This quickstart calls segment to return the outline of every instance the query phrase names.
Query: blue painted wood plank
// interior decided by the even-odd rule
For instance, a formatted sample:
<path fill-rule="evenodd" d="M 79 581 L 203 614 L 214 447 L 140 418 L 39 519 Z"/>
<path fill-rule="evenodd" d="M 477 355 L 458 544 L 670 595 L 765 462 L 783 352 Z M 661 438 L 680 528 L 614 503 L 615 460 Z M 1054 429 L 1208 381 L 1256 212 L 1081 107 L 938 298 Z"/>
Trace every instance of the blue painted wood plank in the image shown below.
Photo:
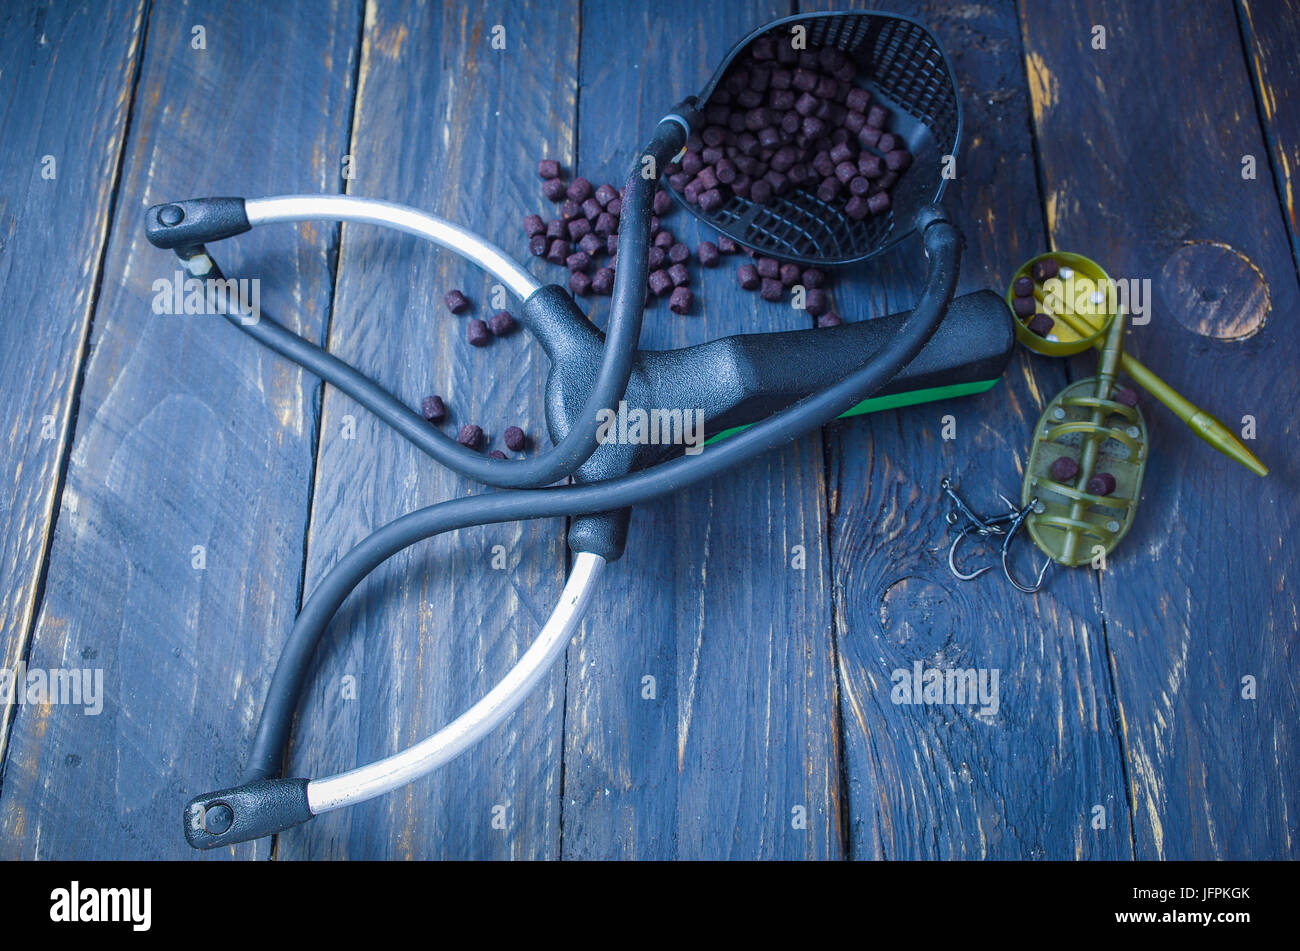
<path fill-rule="evenodd" d="M 1095 582 L 1084 573 L 1057 573 L 1046 593 L 1026 598 L 993 574 L 965 584 L 948 573 L 941 478 L 955 477 L 974 505 L 991 511 L 999 507 L 998 491 L 1017 497 L 1031 431 L 1044 402 L 1066 382 L 1064 364 L 1019 354 L 1001 384 L 984 394 L 838 423 L 827 431 L 832 546 L 852 855 L 861 858 L 1120 858 L 1131 854 L 1121 751 L 1110 688 Z M 958 293 L 1003 285 L 1020 261 L 1043 250 L 1044 240 L 1029 129 L 1029 110 L 1014 3 L 951 6 L 921 2 L 889 4 L 889 9 L 918 19 L 934 32 L 950 57 L 961 89 L 966 131 L 945 205 L 966 239 Z M 898 250 L 838 279 L 833 296 L 845 319 L 867 319 L 909 308 L 920 292 L 925 267 L 916 238 Z M 895 671 L 911 672 L 918 663 L 925 669 L 998 672 L 998 709 L 981 718 L 981 704 L 914 705 L 897 702 Z M 1094 808 L 1105 808 L 1106 829 L 1091 829 Z M 951 418 L 956 438 L 943 439 L 944 419 Z"/>
<path fill-rule="evenodd" d="M 8 3 L 0 13 L 0 176 L 0 303 L 0 403 L 14 409 L 0 456 L 0 669 L 13 670 L 27 651 L 75 407 L 78 373 L 82 364 L 106 238 L 106 225 L 117 182 L 143 26 L 144 4 L 138 0 L 105 4 L 101 10 L 31 3 Z M 3 759 L 14 708 L 7 693 L 0 703 L 0 763 Z"/>
<path fill-rule="evenodd" d="M 821 442 L 815 435 L 711 482 L 635 510 L 626 556 L 606 573 L 603 592 L 569 654 L 564 797 L 565 858 L 820 858 L 840 855 L 842 817 Z M 579 171 L 593 180 L 621 183 L 653 126 L 681 97 L 698 92 L 726 51 L 748 31 L 790 11 L 786 4 L 664 2 L 648 6 L 603 4 L 584 5 Z M 679 347 L 734 333 L 791 329 L 804 326 L 804 313 L 766 303 L 736 285 L 737 258 L 729 258 L 714 272 L 692 263 L 696 314 L 677 317 L 661 302 L 647 311 L 641 342 L 645 348 Z M 667 227 L 693 247 L 709 234 L 679 209 L 664 219 Z M 602 324 L 608 303 L 600 298 L 592 310 Z M 806 568 L 790 567 L 801 545 Z"/>
<path fill-rule="evenodd" d="M 1300 293 L 1277 193 L 1262 160 L 1267 155 L 1232 3 L 1180 4 L 1158 19 L 1142 3 L 1028 4 L 1022 10 L 1051 241 L 1058 247 L 1087 251 L 1117 276 L 1151 281 L 1151 322 L 1129 330 L 1126 347 L 1164 379 L 1238 431 L 1253 416 L 1257 439 L 1250 444 L 1274 471 L 1263 480 L 1211 450 L 1151 398 L 1144 402 L 1152 445 L 1137 522 L 1099 580 L 1126 752 L 1136 851 L 1140 858 L 1281 858 L 1297 856 L 1300 696 L 1293 677 L 1297 606 L 1286 581 L 1298 571 L 1294 527 L 1298 521 L 1295 407 L 1300 400 L 1291 327 Z M 1097 24 L 1106 28 L 1106 50 L 1093 50 L 1088 40 Z M 1260 158 L 1256 177 L 1243 176 L 1247 154 Z"/>
<path fill-rule="evenodd" d="M 24 706 L 15 722 L 0 806 L 0 849 L 7 858 L 193 858 L 181 832 L 181 810 L 188 798 L 238 778 L 278 650 L 296 612 L 316 422 L 312 379 L 257 347 L 217 316 L 160 316 L 153 311 L 154 281 L 174 276 L 174 258 L 145 243 L 144 209 L 159 201 L 198 195 L 336 190 L 345 146 L 359 9 L 349 1 L 293 10 L 255 2 L 157 4 L 152 9 L 116 216 L 113 222 L 72 450 L 29 660 L 35 668 L 95 668 L 103 671 L 104 707 L 97 717 L 70 706 Z M 322 340 L 331 292 L 331 228 L 269 229 L 213 248 L 230 275 L 259 279 L 262 308 L 313 339 Z M 252 845 L 207 854 L 215 859 L 258 854 Z M 59 49 L 60 60 L 74 61 L 82 52 L 76 43 Z M 204 27 L 204 49 L 195 48 L 194 26 Z M 52 101 L 45 122 L 65 121 Z"/>
<path fill-rule="evenodd" d="M 355 172 L 348 193 L 408 203 L 461 223 L 525 258 L 520 221 L 537 201 L 536 161 L 545 151 L 572 165 L 579 26 L 577 3 L 498 3 L 478 5 L 377 2 L 368 6 L 353 146 Z M 560 592 L 565 568 L 561 521 L 490 526 L 445 536 L 399 554 L 366 581 L 342 609 L 321 652 L 291 751 L 295 775 L 326 775 L 390 754 L 436 731 L 485 693 L 532 642 Z M 542 441 L 546 357 L 526 333 L 517 333 L 480 350 L 466 344 L 466 316 L 451 316 L 441 302 L 446 291 L 461 287 L 475 304 L 474 316 L 490 316 L 490 278 L 449 253 L 395 234 L 348 226 L 341 246 L 339 295 L 330 335 L 331 351 L 365 370 L 415 408 L 431 392 L 446 398 L 452 433 L 467 421 L 482 424 L 493 448 L 501 448 L 504 427 L 516 423 Z M 324 816 L 280 838 L 281 858 L 546 858 L 558 856 L 564 672 L 559 666 L 512 719 L 478 746 L 427 779 L 359 807 Z M 363 535 L 413 508 L 476 491 L 478 487 L 442 469 L 335 391 L 326 389 L 312 513 L 306 589 Z M 354 677 L 355 701 L 342 693 L 344 677 Z M 504 549 L 504 567 L 493 569 L 493 548 Z M 355 419 L 355 439 L 344 438 L 347 417 Z"/>

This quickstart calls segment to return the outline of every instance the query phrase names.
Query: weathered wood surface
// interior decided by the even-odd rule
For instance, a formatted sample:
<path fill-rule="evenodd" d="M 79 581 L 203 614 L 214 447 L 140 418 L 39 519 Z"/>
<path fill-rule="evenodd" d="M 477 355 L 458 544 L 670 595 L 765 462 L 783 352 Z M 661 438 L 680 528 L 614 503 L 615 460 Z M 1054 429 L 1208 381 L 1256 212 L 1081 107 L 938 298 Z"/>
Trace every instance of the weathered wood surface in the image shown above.
<path fill-rule="evenodd" d="M 1295 0 L 1239 0 L 1238 12 L 1262 124 L 1262 131 L 1272 160 L 1271 170 L 1290 238 L 1293 257 L 1300 270 L 1300 199 L 1296 195 L 1300 181 L 1300 91 L 1296 82 L 1296 60 L 1300 50 L 1300 3 Z M 1259 173 L 1263 177 L 1265 162 L 1259 156 Z"/>
<path fill-rule="evenodd" d="M 356 29 L 355 5 L 341 3 L 296 11 L 256 2 L 231 2 L 215 10 L 202 3 L 154 5 L 91 341 L 72 448 L 29 658 L 31 666 L 102 668 L 105 699 L 98 717 L 67 706 L 23 706 L 16 719 L 0 792 L 0 855 L 33 858 L 194 857 L 181 835 L 180 815 L 186 799 L 238 778 L 278 650 L 296 612 L 315 435 L 314 380 L 250 342 L 218 316 L 159 316 L 151 310 L 154 280 L 173 277 L 175 259 L 145 242 L 142 213 L 151 203 L 187 196 L 336 190 L 345 146 Z M 312 339 L 322 340 L 331 292 L 332 228 L 269 229 L 212 249 L 229 274 L 261 278 L 261 306 Z M 101 156 L 68 158 L 66 183 L 93 195 Z M 62 256 L 51 246 L 45 257 L 14 259 L 29 271 L 19 283 L 42 287 L 41 268 Z M 59 129 L 74 95 L 49 102 L 46 122 Z M 74 318 L 49 315 L 66 335 L 81 332 Z M 205 50 L 191 48 L 195 25 L 206 28 Z M 52 299 L 73 300 L 78 289 L 54 287 Z M 193 546 L 204 546 L 206 568 L 195 571 Z M 219 854 L 252 857 L 259 849 L 246 845 Z M 76 230 L 50 236 L 78 248 Z M 95 276 L 89 262 L 81 279 L 87 294 Z M 95 89 L 93 71 L 78 94 Z M 75 61 L 75 44 L 59 53 Z"/>
<path fill-rule="evenodd" d="M 378 2 L 367 8 L 353 140 L 354 172 L 348 193 L 400 201 L 459 222 L 526 257 L 520 220 L 540 203 L 535 161 L 546 153 L 572 166 L 579 36 L 578 4 L 418 5 Z M 327 775 L 388 755 L 436 731 L 486 693 L 532 642 L 560 592 L 566 567 L 561 523 L 555 520 L 483 527 L 444 536 L 399 554 L 363 583 L 340 613 L 321 652 L 291 751 L 293 775 Z M 470 421 L 482 425 L 492 448 L 503 448 L 502 432 L 513 423 L 544 439 L 543 393 L 547 361 L 537 344 L 522 331 L 478 350 L 466 342 L 466 315 L 451 316 L 441 302 L 446 291 L 461 287 L 476 305 L 473 316 L 490 317 L 489 288 L 495 281 L 458 257 L 392 232 L 346 226 L 341 249 L 339 293 L 330 332 L 331 352 L 362 368 L 414 408 L 426 394 L 441 393 L 450 409 L 449 433 Z M 508 723 L 450 766 L 390 796 L 321 818 L 280 838 L 281 857 L 550 858 L 559 856 L 564 669 L 560 665 Z M 370 531 L 411 509 L 469 493 L 474 485 L 442 468 L 336 391 L 326 389 L 305 581 L 309 591 L 336 560 Z M 492 568 L 493 547 L 506 548 L 505 569 Z M 343 696 L 344 677 L 355 678 L 355 701 Z M 504 50 L 491 46 L 496 26 L 503 27 Z M 344 438 L 345 417 L 355 419 L 355 439 Z"/>
<path fill-rule="evenodd" d="M 1120 276 L 1152 279 L 1154 316 L 1127 343 L 1154 370 L 1231 424 L 1251 414 L 1271 477 L 1257 482 L 1147 400 L 1154 450 L 1136 527 L 1104 571 L 1056 571 L 1046 593 L 1025 598 L 991 575 L 963 585 L 947 573 L 939 479 L 954 474 L 977 506 L 1017 493 L 1034 420 L 1052 394 L 1096 365 L 1018 354 L 1005 381 L 983 396 L 842 422 L 729 476 L 635 512 L 630 541 L 564 663 L 508 725 L 439 775 L 279 837 L 277 858 L 718 857 L 1294 857 L 1296 814 L 1295 563 L 1294 357 L 1282 329 L 1297 305 L 1295 3 L 1172 4 L 1157 18 L 1136 1 L 1087 4 L 899 0 L 883 5 L 929 24 L 953 59 L 967 116 L 957 178 L 944 201 L 967 238 L 960 291 L 1002 286 L 1019 261 L 1048 247 L 1083 251 Z M 521 215 L 544 207 L 533 166 L 545 154 L 597 181 L 619 181 L 658 116 L 701 83 L 742 31 L 794 8 L 787 4 L 418 4 L 338 2 L 302 12 L 249 3 L 153 5 L 146 29 L 136 4 L 72 14 L 6 7 L 0 39 L 0 169 L 12 185 L 0 195 L 0 341 L 0 393 L 18 407 L 0 477 L 0 662 L 105 670 L 106 708 L 97 718 L 60 706 L 18 708 L 0 768 L 0 857 L 189 857 L 177 820 L 185 799 L 238 777 L 275 660 L 301 598 L 364 533 L 412 508 L 469 491 L 338 393 L 246 341 L 221 319 L 154 316 L 151 281 L 172 274 L 172 259 L 143 241 L 145 206 L 187 195 L 340 191 L 404 201 L 465 223 L 522 256 Z M 479 696 L 530 643 L 560 588 L 566 561 L 559 522 L 473 529 L 417 546 L 377 571 L 345 605 L 317 659 L 289 755 L 295 774 L 331 774 L 430 734 Z M 476 352 L 439 299 L 457 285 L 485 311 L 490 281 L 448 254 L 373 228 L 267 228 L 212 249 L 228 274 L 261 278 L 263 309 L 371 374 L 414 406 L 429 391 L 448 397 L 454 421 L 542 432 L 543 354 L 521 334 Z M 681 346 L 728 333 L 799 327 L 801 316 L 736 290 L 733 258 L 713 273 L 696 268 L 697 314 L 647 313 L 642 346 Z M 833 297 L 847 320 L 910 308 L 924 273 L 915 243 L 836 279 Z M 892 704 L 891 672 L 912 665 L 999 670 L 999 712 Z M 36 157 L 64 152 L 52 206 Z M 668 225 L 695 245 L 701 232 L 678 210 Z M 266 857 L 266 843 L 213 856 Z M 194 25 L 206 27 L 206 52 L 189 49 Z M 1106 27 L 1108 49 L 1092 49 L 1093 26 Z M 1245 154 L 1257 157 L 1256 178 L 1240 177 Z M 37 441 L 48 412 L 55 438 Z M 603 324 L 607 299 L 587 304 Z"/>
<path fill-rule="evenodd" d="M 709 858 L 838 857 L 842 850 L 835 687 L 819 437 L 815 434 L 731 474 L 635 510 L 626 555 L 607 572 L 602 593 L 569 653 L 564 805 L 565 857 Z M 712 3 L 706 8 L 673 1 L 646 6 L 591 4 L 584 6 L 579 170 L 593 180 L 621 183 L 654 123 L 682 97 L 698 92 L 724 54 L 745 32 L 790 11 L 784 4 Z M 658 349 L 689 345 L 727 334 L 804 327 L 806 315 L 739 289 L 734 257 L 712 272 L 692 263 L 697 313 L 676 317 L 661 301 L 646 313 L 641 346 Z M 665 225 L 693 248 L 708 233 L 679 209 L 664 218 Z M 645 677 L 654 677 L 654 699 L 642 695 Z M 806 568 L 790 567 L 801 545 Z M 594 307 L 603 324 L 607 299 Z"/>
<path fill-rule="evenodd" d="M 1138 520 L 1098 581 L 1126 755 L 1137 858 L 1279 858 L 1296 856 L 1300 799 L 1295 670 L 1296 602 L 1288 581 L 1297 573 L 1298 480 L 1294 407 L 1300 402 L 1292 333 L 1300 295 L 1277 194 L 1263 162 L 1266 152 L 1231 3 L 1183 3 L 1154 18 L 1144 3 L 1025 4 L 1021 11 L 1052 245 L 1087 252 L 1117 277 L 1150 280 L 1153 292 L 1150 322 L 1129 331 L 1126 347 L 1158 374 L 1238 431 L 1253 416 L 1258 438 L 1250 443 L 1273 472 L 1264 480 L 1208 448 L 1155 400 L 1144 401 L 1152 448 Z M 1242 176 L 1247 154 L 1260 159 L 1257 177 Z M 1106 49 L 1091 46 L 1096 25 L 1105 28 Z M 1245 678 L 1252 678 L 1256 697 L 1248 700 Z"/>
<path fill-rule="evenodd" d="M 27 652 L 76 406 L 78 379 L 95 302 L 141 44 L 145 4 L 136 0 L 109 3 L 99 12 L 26 2 L 5 4 L 0 17 L 0 191 L 0 403 L 9 408 L 0 461 L 0 669 L 13 669 Z M 0 763 L 4 756 L 14 706 L 0 700 Z"/>
<path fill-rule="evenodd" d="M 1082 572 L 1058 572 L 1047 591 L 1033 598 L 1014 591 L 995 571 L 970 583 L 958 582 L 947 569 L 946 503 L 938 483 L 951 476 L 972 504 L 990 513 L 1001 507 L 998 492 L 1017 498 L 1031 430 L 1045 402 L 1066 383 L 1064 364 L 1020 352 L 1002 382 L 984 394 L 836 424 L 828 433 L 830 519 L 852 848 L 854 857 L 1066 858 L 1125 857 L 1129 842 L 1121 757 L 1094 581 Z M 959 292 L 1002 287 L 1022 260 L 1044 249 L 1019 32 L 1012 2 L 960 6 L 920 3 L 891 6 L 929 25 L 951 56 L 961 83 L 965 130 L 955 181 L 943 200 L 966 239 Z M 846 318 L 865 319 L 910 308 L 923 282 L 924 264 L 916 241 L 836 284 L 835 298 Z M 977 716 L 977 706 L 894 704 L 892 673 L 918 662 L 925 668 L 998 670 L 999 707 L 991 718 Z M 1111 822 L 1103 833 L 1089 829 L 1093 806 L 1104 805 Z M 996 552 L 972 546 L 962 553 L 968 567 Z M 956 438 L 943 439 L 944 417 L 952 417 Z"/>

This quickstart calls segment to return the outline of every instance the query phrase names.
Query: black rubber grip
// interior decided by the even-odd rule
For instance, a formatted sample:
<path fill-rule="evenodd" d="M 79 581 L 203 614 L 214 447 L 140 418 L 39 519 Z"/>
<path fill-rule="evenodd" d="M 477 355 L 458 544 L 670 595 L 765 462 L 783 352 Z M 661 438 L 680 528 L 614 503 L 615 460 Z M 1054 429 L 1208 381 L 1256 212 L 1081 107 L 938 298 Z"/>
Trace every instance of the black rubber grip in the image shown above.
<path fill-rule="evenodd" d="M 243 233 L 252 229 L 245 212 L 245 199 L 232 197 L 210 197 L 155 205 L 147 210 L 146 232 L 149 241 L 158 248 L 173 249 L 207 243 Z"/>
<path fill-rule="evenodd" d="M 272 779 L 205 794 L 194 798 L 186 806 L 184 816 L 184 833 L 189 844 L 196 849 L 206 850 L 264 837 L 310 820 L 313 816 L 308 805 L 307 779 Z"/>

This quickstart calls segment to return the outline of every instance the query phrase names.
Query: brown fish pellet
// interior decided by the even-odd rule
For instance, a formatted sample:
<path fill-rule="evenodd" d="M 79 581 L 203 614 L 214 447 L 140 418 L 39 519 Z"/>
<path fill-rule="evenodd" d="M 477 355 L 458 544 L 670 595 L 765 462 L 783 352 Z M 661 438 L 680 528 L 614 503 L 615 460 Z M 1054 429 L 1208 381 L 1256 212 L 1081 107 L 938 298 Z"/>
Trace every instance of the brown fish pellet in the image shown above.
<path fill-rule="evenodd" d="M 665 252 L 677 242 L 672 232 L 665 230 L 660 230 L 653 240 L 653 246 L 663 249 Z"/>
<path fill-rule="evenodd" d="M 548 248 L 546 258 L 552 263 L 559 265 L 564 263 L 571 251 L 569 242 L 562 239 L 554 239 Z"/>
<path fill-rule="evenodd" d="M 707 267 L 714 267 L 719 263 L 720 255 L 718 245 L 708 241 L 702 241 L 697 248 L 697 255 L 702 266 Z"/>
<path fill-rule="evenodd" d="M 516 322 L 511 313 L 504 310 L 500 310 L 493 314 L 491 318 L 487 321 L 489 330 L 496 336 L 501 337 L 510 334 L 516 328 Z"/>
<path fill-rule="evenodd" d="M 800 270 L 797 264 L 789 263 L 785 263 L 780 266 L 779 273 L 779 278 L 783 286 L 787 287 L 791 287 L 799 281 L 800 275 Z"/>
<path fill-rule="evenodd" d="M 870 199 L 859 195 L 852 195 L 845 206 L 845 211 L 846 215 L 856 221 L 860 221 L 866 218 L 870 212 Z"/>
<path fill-rule="evenodd" d="M 544 233 L 546 229 L 546 224 L 540 215 L 534 214 L 530 214 L 524 218 L 524 230 L 526 235 L 530 238 Z"/>
<path fill-rule="evenodd" d="M 586 218 L 578 217 L 568 222 L 567 230 L 572 241 L 578 241 L 593 230 L 590 222 Z"/>
<path fill-rule="evenodd" d="M 751 264 L 744 264 L 739 267 L 737 271 L 738 280 L 742 288 L 748 290 L 753 290 L 759 288 L 761 279 L 755 266 Z"/>
<path fill-rule="evenodd" d="M 520 427 L 512 425 L 506 428 L 503 434 L 503 440 L 508 449 L 513 452 L 520 452 L 524 450 L 526 445 L 526 436 L 524 432 Z"/>
<path fill-rule="evenodd" d="M 806 292 L 805 299 L 805 307 L 809 314 L 815 317 L 819 317 L 824 314 L 829 310 L 829 306 L 825 291 L 821 289 L 811 289 Z"/>
<path fill-rule="evenodd" d="M 593 195 L 593 187 L 590 181 L 582 177 L 576 177 L 569 185 L 566 191 L 567 197 L 575 202 L 580 203 Z"/>
<path fill-rule="evenodd" d="M 553 202 L 560 202 L 565 198 L 566 190 L 565 182 L 558 178 L 547 179 L 543 184 L 542 189 L 544 197 Z"/>
<path fill-rule="evenodd" d="M 568 256 L 564 262 L 567 269 L 572 272 L 579 271 L 585 271 L 589 268 L 591 261 L 590 256 L 586 251 L 579 250 Z"/>
<path fill-rule="evenodd" d="M 453 289 L 446 294 L 444 298 L 448 310 L 453 314 L 461 314 L 470 308 L 470 303 L 461 290 Z"/>
<path fill-rule="evenodd" d="M 1059 273 L 1059 263 L 1053 258 L 1046 258 L 1035 263 L 1031 269 L 1031 273 L 1035 282 L 1041 284 L 1055 276 Z"/>
<path fill-rule="evenodd" d="M 1039 336 L 1044 338 L 1050 333 L 1054 326 L 1054 321 L 1046 314 L 1038 314 L 1026 323 L 1028 329 Z"/>
<path fill-rule="evenodd" d="M 561 204 L 560 216 L 564 221 L 568 222 L 579 217 L 581 213 L 581 206 L 577 201 L 566 198 Z"/>
<path fill-rule="evenodd" d="M 872 215 L 877 215 L 882 214 L 890 209 L 892 203 L 888 191 L 881 190 L 874 193 L 867 198 L 868 209 Z"/>
<path fill-rule="evenodd" d="M 824 314 L 817 317 L 817 325 L 820 329 L 842 325 L 843 321 L 834 310 L 828 311 Z"/>
<path fill-rule="evenodd" d="M 1114 475 L 1106 472 L 1097 472 L 1087 482 L 1085 489 L 1089 494 L 1100 496 L 1109 496 L 1115 491 L 1117 483 Z"/>
<path fill-rule="evenodd" d="M 594 256 L 606 250 L 606 239 L 595 233 L 589 233 L 582 238 L 578 243 L 579 249 L 584 252 L 590 257 Z"/>
<path fill-rule="evenodd" d="M 690 289 L 685 286 L 678 286 L 673 290 L 669 300 L 669 309 L 673 312 L 680 315 L 684 315 L 689 314 L 693 300 L 693 295 Z"/>
<path fill-rule="evenodd" d="M 592 285 L 592 278 L 582 271 L 575 271 L 570 274 L 568 286 L 572 294 L 579 296 L 585 296 L 590 293 Z"/>
<path fill-rule="evenodd" d="M 776 302 L 781 300 L 783 295 L 783 289 L 779 279 L 763 278 L 760 287 L 760 296 L 765 300 L 772 302 Z"/>
<path fill-rule="evenodd" d="M 654 214 L 662 216 L 668 213 L 672 206 L 672 199 L 666 191 L 660 190 L 656 192 L 652 201 L 652 209 Z"/>
<path fill-rule="evenodd" d="M 1071 483 L 1077 478 L 1080 468 L 1078 462 L 1070 456 L 1059 456 L 1049 467 L 1049 476 L 1054 480 L 1061 483 Z"/>
<path fill-rule="evenodd" d="M 648 257 L 648 269 L 651 271 L 656 270 L 662 267 L 666 261 L 667 253 L 664 248 L 652 245 L 647 251 Z"/>
<path fill-rule="evenodd" d="M 1015 314 L 1022 319 L 1026 319 L 1032 317 L 1036 310 L 1036 300 L 1031 296 L 1026 297 L 1016 297 L 1013 302 L 1012 307 Z"/>
<path fill-rule="evenodd" d="M 1029 276 L 1021 276 L 1014 281 L 1013 286 L 1013 292 L 1016 297 L 1027 297 L 1032 295 L 1034 290 L 1034 282 Z"/>
<path fill-rule="evenodd" d="M 556 160 L 543 159 L 538 162 L 538 173 L 539 177 L 545 180 L 552 180 L 558 178 L 561 173 L 560 163 Z"/>
<path fill-rule="evenodd" d="M 690 257 L 690 251 L 688 246 L 679 242 L 670 247 L 667 252 L 668 259 L 671 263 L 678 264 L 686 262 Z"/>
<path fill-rule="evenodd" d="M 737 252 L 738 247 L 734 240 L 725 235 L 719 235 L 716 243 L 718 251 L 725 254 L 732 254 Z"/>
<path fill-rule="evenodd" d="M 591 288 L 592 292 L 598 295 L 605 296 L 610 295 L 614 286 L 615 280 L 615 273 L 613 269 L 609 267 L 603 267 L 596 270 L 592 277 Z"/>
<path fill-rule="evenodd" d="M 892 171 L 899 172 L 906 170 L 910 166 L 912 159 L 911 153 L 901 148 L 896 148 L 885 154 L 884 158 L 886 166 Z"/>
<path fill-rule="evenodd" d="M 540 257 L 545 255 L 548 247 L 548 241 L 546 235 L 537 235 L 529 239 L 529 250 L 532 255 Z"/>
<path fill-rule="evenodd" d="M 679 287 L 689 284 L 689 270 L 684 263 L 675 263 L 667 269 L 667 273 L 672 280 L 674 285 Z"/>
<path fill-rule="evenodd" d="M 758 273 L 762 278 L 769 279 L 778 279 L 780 275 L 780 262 L 773 258 L 767 257 L 760 257 L 754 262 Z"/>
<path fill-rule="evenodd" d="M 483 347 L 488 345 L 492 339 L 486 323 L 482 319 L 474 318 L 468 322 L 467 329 L 467 338 L 469 343 L 476 347 Z"/>
<path fill-rule="evenodd" d="M 478 424 L 465 424 L 460 430 L 457 439 L 459 443 L 467 448 L 474 450 L 478 450 L 482 444 L 483 438 L 483 430 Z"/>
<path fill-rule="evenodd" d="M 605 250 L 610 255 L 616 255 L 619 247 L 619 234 L 615 232 L 606 236 L 605 241 Z"/>
<path fill-rule="evenodd" d="M 546 228 L 546 237 L 549 239 L 563 239 L 567 234 L 566 221 L 561 218 L 555 218 L 548 222 Z"/>
<path fill-rule="evenodd" d="M 507 459 L 505 453 L 499 450 L 493 450 L 488 454 L 491 458 L 503 461 Z"/>
<path fill-rule="evenodd" d="M 714 210 L 720 207 L 724 204 L 725 200 L 721 192 L 718 188 L 712 188 L 700 194 L 699 199 L 699 207 L 706 212 Z"/>
<path fill-rule="evenodd" d="M 447 417 L 447 411 L 444 400 L 437 394 L 423 397 L 421 404 L 421 412 L 425 419 L 432 423 L 441 423 Z"/>
<path fill-rule="evenodd" d="M 618 199 L 618 191 L 611 184 L 603 184 L 596 188 L 594 195 L 595 199 L 600 203 L 602 207 L 607 207 L 611 201 Z"/>
<path fill-rule="evenodd" d="M 599 235 L 606 236 L 616 233 L 618 228 L 618 221 L 613 214 L 606 212 L 602 212 L 597 218 L 594 223 L 593 230 Z"/>
<path fill-rule="evenodd" d="M 656 296 L 662 296 L 670 291 L 674 284 L 666 270 L 660 269 L 650 272 L 648 279 L 648 286 L 650 291 Z"/>
<path fill-rule="evenodd" d="M 1131 408 L 1136 407 L 1138 403 L 1138 394 L 1135 389 L 1128 387 L 1119 387 L 1114 390 L 1112 397 L 1113 400 Z"/>

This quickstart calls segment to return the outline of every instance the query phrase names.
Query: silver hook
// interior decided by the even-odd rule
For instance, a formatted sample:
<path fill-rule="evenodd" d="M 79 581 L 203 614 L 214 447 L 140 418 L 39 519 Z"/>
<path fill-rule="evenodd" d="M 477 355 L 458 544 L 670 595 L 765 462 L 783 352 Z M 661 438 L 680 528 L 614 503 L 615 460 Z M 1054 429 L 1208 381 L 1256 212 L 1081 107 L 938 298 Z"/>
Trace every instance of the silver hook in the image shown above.
<path fill-rule="evenodd" d="M 1001 546 L 1001 558 L 1004 575 L 1008 582 L 1021 592 L 1031 594 L 1041 590 L 1046 574 L 1052 563 L 1050 558 L 1045 559 L 1033 586 L 1024 585 L 1014 576 L 1010 564 L 1010 544 L 1038 503 L 1036 496 L 1023 508 L 1015 512 L 1010 521 L 1010 526 Z"/>
<path fill-rule="evenodd" d="M 956 552 L 959 545 L 970 533 L 980 531 L 977 526 L 971 525 L 957 534 L 953 541 L 948 553 L 948 565 L 951 573 L 960 580 L 969 581 L 979 577 L 986 572 L 992 569 L 992 565 L 987 565 L 971 573 L 964 573 L 956 566 Z"/>

